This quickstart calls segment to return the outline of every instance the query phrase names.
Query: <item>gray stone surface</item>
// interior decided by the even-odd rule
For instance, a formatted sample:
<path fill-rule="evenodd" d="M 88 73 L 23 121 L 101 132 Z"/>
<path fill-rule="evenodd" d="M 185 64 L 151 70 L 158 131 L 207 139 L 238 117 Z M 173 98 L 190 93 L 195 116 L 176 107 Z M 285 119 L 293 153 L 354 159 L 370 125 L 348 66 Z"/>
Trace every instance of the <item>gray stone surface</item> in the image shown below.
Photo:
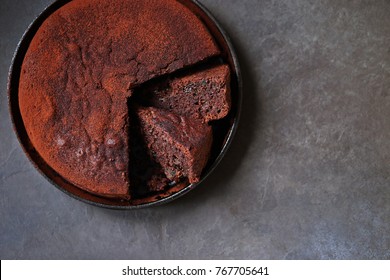
<path fill-rule="evenodd" d="M 24 155 L 12 130 L 7 105 L 6 87 L 7 73 L 16 44 L 28 25 L 51 0 L 1 0 L 0 9 L 0 211 L 0 259 L 86 259 L 122 259 L 189 258 L 222 259 L 245 258 L 274 259 L 390 259 L 390 5 L 390 1 L 282 0 L 205 0 L 201 1 L 225 27 L 237 48 L 242 66 L 245 88 L 242 121 L 233 145 L 218 168 L 199 188 L 170 204 L 145 210 L 121 212 L 96 208 L 70 198 L 52 186 L 35 170 Z"/>

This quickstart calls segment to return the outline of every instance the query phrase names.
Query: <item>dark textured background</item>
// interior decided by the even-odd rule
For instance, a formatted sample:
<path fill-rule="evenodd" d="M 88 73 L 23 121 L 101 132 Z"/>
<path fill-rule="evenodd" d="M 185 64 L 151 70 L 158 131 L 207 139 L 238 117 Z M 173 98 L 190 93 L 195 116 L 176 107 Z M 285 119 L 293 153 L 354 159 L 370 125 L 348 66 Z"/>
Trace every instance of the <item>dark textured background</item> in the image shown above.
<path fill-rule="evenodd" d="M 332 259 L 390 259 L 390 1 L 250 0 L 201 0 L 225 27 L 236 46 L 242 66 L 245 88 L 242 120 L 233 145 L 216 171 L 197 189 L 168 205 L 143 210 L 122 212 L 96 208 L 70 198 L 52 186 L 35 170 L 24 155 L 12 130 L 7 105 L 6 87 L 7 75 L 13 52 L 26 27 L 52 0 L 1 0 L 0 7 L 0 216 L 0 259 L 56 259 L 60 258 L 91 259 L 201 258 Z"/>

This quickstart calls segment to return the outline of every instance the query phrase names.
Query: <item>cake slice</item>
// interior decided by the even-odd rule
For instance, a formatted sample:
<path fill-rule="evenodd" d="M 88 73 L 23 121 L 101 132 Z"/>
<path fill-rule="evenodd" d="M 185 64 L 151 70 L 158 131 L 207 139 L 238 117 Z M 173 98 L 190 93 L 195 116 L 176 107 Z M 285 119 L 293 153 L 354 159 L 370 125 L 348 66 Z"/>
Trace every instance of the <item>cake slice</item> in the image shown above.
<path fill-rule="evenodd" d="M 173 182 L 183 177 L 187 177 L 190 183 L 195 183 L 199 181 L 202 172 L 208 160 L 212 142 L 212 130 L 210 126 L 196 119 L 192 119 L 184 116 L 180 116 L 160 109 L 150 107 L 148 108 L 139 108 L 137 112 L 140 124 L 140 128 L 152 157 L 161 165 L 167 178 Z"/>
<path fill-rule="evenodd" d="M 193 118 L 201 119 L 205 122 L 221 119 L 227 115 L 230 110 L 231 105 L 230 86 L 230 71 L 228 65 L 220 65 L 207 70 L 203 70 L 183 77 L 176 77 L 163 84 L 156 85 L 146 89 L 143 93 L 151 106 L 161 108 L 169 111 L 173 113 Z"/>

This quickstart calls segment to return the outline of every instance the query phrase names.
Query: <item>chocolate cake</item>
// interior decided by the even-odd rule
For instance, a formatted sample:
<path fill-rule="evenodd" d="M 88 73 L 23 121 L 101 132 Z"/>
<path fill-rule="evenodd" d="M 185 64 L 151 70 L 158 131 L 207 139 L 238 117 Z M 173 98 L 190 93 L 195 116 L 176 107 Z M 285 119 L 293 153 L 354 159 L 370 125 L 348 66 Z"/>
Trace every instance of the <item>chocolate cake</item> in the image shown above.
<path fill-rule="evenodd" d="M 192 74 L 173 78 L 166 83 L 155 85 L 145 89 L 149 105 L 165 109 L 177 114 L 204 120 L 206 122 L 223 118 L 227 115 L 231 107 L 230 88 L 230 71 L 228 65 L 219 65 L 210 69 L 202 70 Z"/>
<path fill-rule="evenodd" d="M 150 191 L 160 191 L 173 180 L 188 175 L 190 182 L 197 182 L 208 157 L 212 137 L 211 128 L 172 113 L 191 115 L 197 107 L 180 93 L 183 98 L 182 106 L 191 108 L 164 113 L 154 109 L 139 109 L 144 129 L 148 124 L 174 144 L 180 156 L 180 166 L 171 163 L 171 159 L 162 159 L 168 155 L 157 151 L 160 156 L 147 158 L 145 165 L 132 163 L 141 153 L 149 157 L 150 152 L 144 150 L 151 146 L 152 136 L 144 131 L 145 143 L 140 146 L 131 140 L 137 138 L 139 126 L 134 125 L 136 116 L 129 113 L 128 101 L 139 88 L 152 79 L 165 77 L 170 80 L 170 75 L 178 70 L 186 69 L 220 55 L 220 51 L 209 32 L 200 19 L 177 0 L 73 0 L 58 9 L 45 20 L 36 33 L 29 46 L 22 65 L 19 86 L 19 106 L 26 131 L 33 146 L 46 163 L 64 178 L 81 189 L 101 196 L 130 199 L 133 186 L 145 184 Z M 210 104 L 214 104 L 210 114 L 201 111 L 198 117 L 202 117 L 207 121 L 220 118 L 227 114 L 230 104 L 228 69 L 223 65 L 220 70 L 213 69 L 171 81 L 171 87 L 176 92 L 188 88 L 192 79 L 200 98 L 216 98 Z M 163 147 L 165 142 L 156 141 L 155 145 Z M 177 107 L 180 102 L 178 96 L 175 100 Z M 144 149 L 140 154 L 137 149 Z"/>
<path fill-rule="evenodd" d="M 190 183 L 199 182 L 201 173 L 208 160 L 212 142 L 212 130 L 210 126 L 196 119 L 177 115 L 164 110 L 149 107 L 151 108 L 141 108 L 137 111 L 140 122 L 141 130 L 150 152 L 153 157 L 163 168 L 164 172 L 168 179 L 173 181 L 178 180 L 183 177 L 187 177 Z"/>

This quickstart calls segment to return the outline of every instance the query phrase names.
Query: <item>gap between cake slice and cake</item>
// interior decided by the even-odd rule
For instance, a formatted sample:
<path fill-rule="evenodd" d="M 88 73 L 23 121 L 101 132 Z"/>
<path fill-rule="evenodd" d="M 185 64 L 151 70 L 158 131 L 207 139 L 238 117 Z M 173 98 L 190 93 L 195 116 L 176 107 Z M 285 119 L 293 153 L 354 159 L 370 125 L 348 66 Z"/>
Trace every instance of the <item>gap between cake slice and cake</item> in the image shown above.
<path fill-rule="evenodd" d="M 129 192 L 133 198 L 139 198 L 154 192 L 158 192 L 163 190 L 168 186 L 170 182 L 164 173 L 160 164 L 150 155 L 144 138 L 142 135 L 138 117 L 136 113 L 136 106 L 130 97 L 127 102 L 128 108 L 128 115 L 131 131 L 129 131 L 128 138 L 129 149 L 128 178 L 130 184 L 130 188 Z"/>

